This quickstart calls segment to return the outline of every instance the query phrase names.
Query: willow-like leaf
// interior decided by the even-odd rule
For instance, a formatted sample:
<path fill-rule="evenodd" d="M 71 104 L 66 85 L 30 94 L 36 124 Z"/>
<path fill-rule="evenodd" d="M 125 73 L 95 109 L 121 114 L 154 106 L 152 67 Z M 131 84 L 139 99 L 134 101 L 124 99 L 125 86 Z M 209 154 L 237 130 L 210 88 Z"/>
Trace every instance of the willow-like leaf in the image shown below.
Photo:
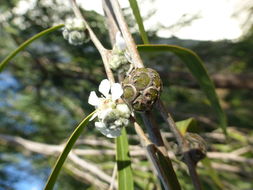
<path fill-rule="evenodd" d="M 0 67 L 0 72 L 2 72 L 2 71 L 9 61 L 13 58 L 21 51 L 25 48 L 31 43 L 39 38 L 44 36 L 58 29 L 63 27 L 65 25 L 63 24 L 59 24 L 61 25 L 57 25 L 47 29 L 35 35 L 24 42 L 17 48 L 12 52 L 2 61 L 1 60 Z"/>
<path fill-rule="evenodd" d="M 134 15 L 136 21 L 138 25 L 140 34 L 143 42 L 145 44 L 149 44 L 149 42 L 147 34 L 144 27 L 142 17 L 141 17 L 137 1 L 135 0 L 129 0 L 130 5 Z"/>
<path fill-rule="evenodd" d="M 44 190 L 53 190 L 53 188 L 54 186 L 61 169 L 68 155 L 76 141 L 81 134 L 84 128 L 89 122 L 90 118 L 92 117 L 95 112 L 95 111 L 89 115 L 79 123 L 79 124 L 71 135 L 66 144 L 63 151 L 62 152 L 58 158 L 56 163 L 52 171 L 44 188 Z"/>
<path fill-rule="evenodd" d="M 227 121 L 226 116 L 223 110 L 220 105 L 218 98 L 218 97 L 215 91 L 215 87 L 208 74 L 206 70 L 202 61 L 196 53 L 186 48 L 174 45 L 155 45 L 152 44 L 148 45 L 138 45 L 138 50 L 142 52 L 171 52 L 175 54 L 183 61 L 194 77 L 195 77 L 203 91 L 206 95 L 215 111 L 216 114 L 218 118 L 220 126 L 225 134 L 227 134 L 226 129 L 227 125 Z"/>
<path fill-rule="evenodd" d="M 185 135 L 189 127 L 190 128 L 192 126 L 196 126 L 196 120 L 193 118 L 188 118 L 188 119 L 176 122 L 176 125 L 178 129 L 184 137 L 184 135 Z"/>
<path fill-rule="evenodd" d="M 121 190 L 134 190 L 133 176 L 131 166 L 131 162 L 129 150 L 127 135 L 125 127 L 124 129 L 123 127 L 121 136 L 117 137 L 116 142 L 116 157 L 118 172 L 118 189 Z"/>

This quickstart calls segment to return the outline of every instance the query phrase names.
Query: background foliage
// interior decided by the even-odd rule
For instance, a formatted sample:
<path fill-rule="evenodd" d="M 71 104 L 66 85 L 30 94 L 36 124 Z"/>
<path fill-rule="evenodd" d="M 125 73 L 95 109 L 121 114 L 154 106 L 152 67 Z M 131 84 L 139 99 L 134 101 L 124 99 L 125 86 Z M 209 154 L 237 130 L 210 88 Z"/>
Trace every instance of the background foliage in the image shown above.
<path fill-rule="evenodd" d="M 172 54 L 141 54 L 146 65 L 159 71 L 164 83 L 162 98 L 167 104 L 177 122 L 193 116 L 196 120 L 196 124 L 189 129 L 202 134 L 208 142 L 210 152 L 233 153 L 236 149 L 249 148 L 239 156 L 249 161 L 228 158 L 228 154 L 212 159 L 214 168 L 219 169 L 219 175 L 226 189 L 252 189 L 253 157 L 252 147 L 253 141 L 252 125 L 253 105 L 252 62 L 253 32 L 250 27 L 249 31 L 236 42 L 228 41 L 220 41 L 216 42 L 206 41 L 181 40 L 176 38 L 164 39 L 158 38 L 154 32 L 148 33 L 151 43 L 159 43 L 179 45 L 194 50 L 204 61 L 209 73 L 215 82 L 220 99 L 228 117 L 229 126 L 228 130 L 232 139 L 227 143 L 217 128 L 217 122 L 206 98 L 196 83 L 180 60 Z M 99 83 L 105 76 L 100 56 L 91 42 L 81 46 L 71 46 L 62 38 L 61 31 L 59 30 L 37 41 L 16 57 L 0 75 L 0 135 L 7 135 L 17 136 L 37 142 L 49 144 L 60 144 L 65 141 L 77 123 L 93 110 L 87 103 L 89 92 L 97 87 Z M 72 11 L 56 1 L 52 5 L 42 1 L 37 1 L 35 5 L 24 14 L 17 13 L 15 7 L 19 1 L 12 0 L 1 2 L 0 11 L 0 60 L 24 41 L 30 37 L 54 24 L 61 23 L 68 17 L 72 17 Z M 34 177 L 39 183 L 44 183 L 54 162 L 56 157 L 33 153 L 18 146 L 13 146 L 4 143 L 0 136 L 0 189 L 20 189 L 21 182 Z M 137 189 L 152 189 L 157 182 L 147 161 L 144 156 L 140 156 L 137 161 L 133 161 L 134 177 Z M 57 185 L 58 189 L 96 188 L 91 184 L 84 181 L 80 182 L 76 176 L 66 168 L 61 174 Z M 86 17 L 105 46 L 110 47 L 107 33 L 104 18 L 94 12 L 85 12 Z M 110 175 L 114 166 L 115 156 L 102 153 L 98 156 L 83 156 L 88 160 L 99 165 L 106 172 Z M 192 189 L 184 166 L 176 162 L 177 166 L 176 170 L 184 189 Z M 93 139 L 107 141 L 111 140 L 105 138 L 89 124 L 84 133 L 85 139 Z M 212 189 L 216 187 L 208 176 L 208 171 L 202 167 L 198 170 L 202 175 L 201 179 L 206 189 Z M 131 145 L 140 145 L 133 130 L 130 126 L 128 130 Z M 101 146 L 80 144 L 78 147 L 85 149 L 101 149 Z M 174 145 L 166 128 L 161 129 L 166 132 L 170 147 Z M 134 26 L 132 19 L 128 16 L 130 25 Z M 137 43 L 142 40 L 136 35 Z M 161 127 L 165 125 L 159 120 Z"/>

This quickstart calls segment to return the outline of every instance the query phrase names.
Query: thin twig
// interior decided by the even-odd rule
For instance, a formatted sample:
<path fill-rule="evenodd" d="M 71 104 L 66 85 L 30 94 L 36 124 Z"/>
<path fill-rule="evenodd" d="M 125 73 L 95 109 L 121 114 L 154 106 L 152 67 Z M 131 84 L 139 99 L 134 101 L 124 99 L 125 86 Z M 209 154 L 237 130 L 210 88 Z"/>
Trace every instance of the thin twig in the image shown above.
<path fill-rule="evenodd" d="M 86 27 L 89 32 L 89 35 L 92 41 L 100 53 L 100 54 L 104 54 L 107 51 L 101 43 L 93 31 L 84 17 L 81 12 L 77 5 L 76 0 L 70 0 L 70 2 L 72 6 L 73 11 L 76 17 L 82 20 L 84 23 Z"/>
<path fill-rule="evenodd" d="M 151 140 L 159 149 L 163 154 L 165 156 L 167 156 L 167 151 L 165 147 L 165 145 L 162 138 L 159 128 L 153 118 L 154 118 L 151 112 L 146 112 L 141 114 L 142 118 L 147 129 L 147 131 Z"/>
<path fill-rule="evenodd" d="M 65 167 L 68 171 L 69 169 L 69 173 L 71 173 L 73 177 L 77 178 L 78 180 L 83 182 L 84 180 L 87 183 L 93 184 L 94 185 L 101 190 L 102 189 L 107 189 L 108 185 L 107 184 L 103 182 L 95 176 L 91 175 L 89 172 L 85 171 L 85 172 L 76 167 L 73 164 L 67 163 L 66 162 Z"/>
<path fill-rule="evenodd" d="M 121 9 L 117 0 L 112 0 L 110 1 L 113 8 L 114 13 L 117 19 L 117 21 L 119 24 L 119 26 L 124 38 L 128 49 L 130 53 L 134 63 L 136 67 L 141 68 L 145 67 L 144 66 L 137 49 L 136 46 L 136 45 L 130 32 L 125 20 Z"/>
<path fill-rule="evenodd" d="M 115 38 L 118 31 L 120 31 L 120 29 L 114 13 L 112 9 L 112 7 L 110 1 L 111 0 L 104 0 L 102 1 L 103 7 L 103 8 L 106 18 L 108 26 L 108 28 L 110 39 L 112 44 L 114 44 L 116 39 Z"/>
<path fill-rule="evenodd" d="M 157 158 L 156 154 L 156 150 L 159 151 L 159 150 L 148 138 L 145 134 L 144 132 L 137 122 L 134 122 L 134 125 L 136 133 L 141 137 L 141 140 L 142 144 L 145 148 L 147 152 L 148 156 L 148 158 L 153 165 L 154 166 L 155 174 L 156 172 L 163 183 L 165 189 L 167 190 L 169 186 L 168 180 L 164 174 L 163 169 Z"/>
<path fill-rule="evenodd" d="M 116 164 L 115 162 L 113 171 L 112 175 L 112 179 L 110 180 L 112 180 L 110 186 L 108 190 L 113 190 L 114 186 L 117 173 L 117 162 Z"/>
<path fill-rule="evenodd" d="M 178 144 L 181 148 L 183 148 L 184 140 L 183 136 L 182 135 L 178 129 L 177 128 L 175 122 L 170 114 L 166 109 L 162 101 L 158 99 L 157 106 L 163 118 L 169 127 L 171 132 L 173 133 L 174 137 L 175 137 Z"/>
<path fill-rule="evenodd" d="M 188 170 L 190 174 L 190 176 L 192 180 L 193 184 L 195 188 L 195 190 L 202 190 L 202 188 L 199 178 L 196 168 L 196 165 L 191 158 L 190 154 L 187 151 L 185 154 L 184 152 L 184 157 L 186 164 L 188 168 Z"/>
<path fill-rule="evenodd" d="M 85 161 L 87 160 L 82 159 L 75 154 L 71 152 L 68 157 L 71 161 L 80 167 L 86 170 L 87 170 L 95 175 L 101 179 L 105 181 L 110 184 L 112 182 L 111 177 L 112 176 L 110 176 L 103 171 L 97 166 L 92 163 Z M 115 182 L 113 184 L 115 188 L 117 186 Z"/>
<path fill-rule="evenodd" d="M 73 12 L 75 13 L 76 17 L 81 18 L 84 23 L 89 33 L 90 38 L 98 50 L 102 58 L 104 65 L 107 76 L 111 83 L 115 83 L 115 80 L 112 72 L 109 66 L 109 63 L 111 55 L 110 50 L 108 50 L 102 45 L 93 31 L 86 20 L 83 16 L 77 5 L 75 0 L 70 0 L 70 1 L 72 5 Z"/>
<path fill-rule="evenodd" d="M 134 122 L 134 124 L 135 130 L 139 137 L 141 137 L 141 139 L 145 146 L 148 146 L 149 144 L 153 144 L 148 138 L 145 134 L 141 127 L 140 126 L 137 122 Z"/>
<path fill-rule="evenodd" d="M 171 131 L 174 135 L 179 146 L 179 147 L 183 154 L 184 160 L 188 168 L 190 176 L 192 180 L 194 186 L 196 190 L 202 190 L 201 184 L 196 169 L 196 165 L 192 159 L 191 155 L 190 157 L 189 147 L 188 143 L 185 141 L 183 136 L 177 128 L 175 122 L 170 114 L 166 109 L 161 100 L 159 100 L 157 104 L 158 109 L 159 109 L 162 116 L 164 120 L 165 120 Z"/>
<path fill-rule="evenodd" d="M 40 143 L 22 138 L 17 136 L 12 136 L 8 135 L 0 134 L 0 144 L 5 144 L 10 145 L 14 147 L 19 147 L 19 146 L 28 150 L 28 151 L 35 152 L 40 154 L 49 155 L 58 155 L 63 149 L 65 144 L 55 145 Z M 250 165 L 248 166 L 253 166 L 253 159 L 241 156 L 232 152 L 227 153 L 221 152 L 208 152 L 207 155 L 208 158 L 219 160 L 231 162 L 231 161 L 241 163 L 245 163 Z M 100 154 L 107 155 L 115 155 L 115 151 L 111 149 L 99 150 L 91 149 L 80 149 L 76 148 L 72 150 L 72 152 L 78 155 L 102 155 Z M 148 138 L 138 123 L 134 123 L 135 129 L 137 134 L 140 135 L 137 137 L 142 139 L 141 140 L 145 141 L 146 145 L 152 144 L 152 143 Z M 133 146 L 135 147 L 130 146 L 130 152 L 132 156 L 143 156 L 146 154 L 145 153 L 141 147 L 142 146 Z M 107 141 L 101 140 L 101 142 L 98 138 L 98 144 L 90 144 L 89 140 L 87 143 L 83 142 L 86 145 L 90 145 L 99 146 L 104 143 L 105 145 Z M 173 155 L 171 151 L 169 151 L 169 153 L 170 157 L 174 158 Z M 107 146 L 111 148 L 113 147 Z"/>

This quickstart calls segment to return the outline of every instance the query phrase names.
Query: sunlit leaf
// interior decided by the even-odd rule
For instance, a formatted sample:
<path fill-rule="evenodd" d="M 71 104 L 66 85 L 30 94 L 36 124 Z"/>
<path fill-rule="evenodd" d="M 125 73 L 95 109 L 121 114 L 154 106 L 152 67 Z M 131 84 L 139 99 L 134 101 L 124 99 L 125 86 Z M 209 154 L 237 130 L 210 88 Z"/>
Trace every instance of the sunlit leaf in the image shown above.
<path fill-rule="evenodd" d="M 184 136 L 187 131 L 190 127 L 195 127 L 196 125 L 196 120 L 193 118 L 188 118 L 188 119 L 176 122 L 176 125 L 178 129 L 181 133 L 183 136 Z"/>
<path fill-rule="evenodd" d="M 141 17 L 137 1 L 135 0 L 129 0 L 130 5 L 134 15 L 136 21 L 138 25 L 140 34 L 143 42 L 145 44 L 149 44 L 148 38 L 147 36 L 147 32 L 146 34 L 145 29 L 143 23 L 142 17 Z"/>
<path fill-rule="evenodd" d="M 118 170 L 118 189 L 121 190 L 132 190 L 134 189 L 133 176 L 131 166 L 131 162 L 129 150 L 128 141 L 126 131 L 123 127 L 121 136 L 119 136 L 116 140 L 116 150 L 117 150 L 116 154 L 116 158 Z"/>
<path fill-rule="evenodd" d="M 52 171 L 51 175 L 50 175 L 46 184 L 44 188 L 44 190 L 53 190 L 53 188 L 54 186 L 61 169 L 68 155 L 76 141 L 81 134 L 84 128 L 89 122 L 90 118 L 92 117 L 95 112 L 95 111 L 89 115 L 79 123 L 79 124 L 71 135 L 66 144 L 63 151 L 62 152 L 58 158 L 56 163 Z"/>
<path fill-rule="evenodd" d="M 201 59 L 199 58 L 197 54 L 190 50 L 185 48 L 174 45 L 155 45 L 151 44 L 149 45 L 138 45 L 138 50 L 142 52 L 171 52 L 177 55 L 184 63 L 190 71 L 191 73 L 196 79 L 203 91 L 204 92 L 211 103 L 211 104 L 214 109 L 219 121 L 220 126 L 225 134 L 227 134 L 226 129 L 227 125 L 227 121 L 226 116 L 223 110 L 220 105 L 218 98 L 218 97 L 215 91 L 215 87 L 208 74 Z"/>

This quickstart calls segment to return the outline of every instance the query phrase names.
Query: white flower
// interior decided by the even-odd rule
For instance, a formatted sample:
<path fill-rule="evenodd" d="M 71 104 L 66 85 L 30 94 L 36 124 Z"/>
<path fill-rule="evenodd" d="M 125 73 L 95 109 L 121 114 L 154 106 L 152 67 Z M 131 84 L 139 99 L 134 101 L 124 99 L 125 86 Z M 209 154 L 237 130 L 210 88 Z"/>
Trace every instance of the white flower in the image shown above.
<path fill-rule="evenodd" d="M 118 49 L 122 51 L 126 50 L 126 45 L 125 41 L 120 32 L 117 32 L 116 35 L 116 40 L 115 38 L 116 43 L 117 44 L 115 44 Z"/>
<path fill-rule="evenodd" d="M 84 30 L 85 28 L 85 26 L 83 22 L 80 18 L 69 18 L 66 20 L 65 27 L 66 29 L 70 31 L 75 30 Z"/>
<path fill-rule="evenodd" d="M 91 92 L 89 98 L 88 103 L 96 107 L 97 109 L 100 105 L 104 106 L 106 106 L 109 104 L 115 103 L 116 100 L 120 98 L 123 93 L 123 90 L 120 84 L 119 83 L 115 83 L 111 85 L 109 81 L 110 80 L 105 79 L 103 80 L 102 80 L 99 86 L 99 92 L 101 92 L 103 96 L 104 97 L 99 98 L 94 91 Z M 111 94 L 109 93 L 111 90 Z"/>
<path fill-rule="evenodd" d="M 84 32 L 75 31 L 71 31 L 69 34 L 68 39 L 69 43 L 75 45 L 79 45 L 83 44 L 84 40 L 85 40 L 85 36 Z"/>
<path fill-rule="evenodd" d="M 115 38 L 116 42 L 114 46 L 112 51 L 112 55 L 111 59 L 109 63 L 111 69 L 116 70 L 120 70 L 118 69 L 123 67 L 122 66 L 127 64 L 128 62 L 128 60 L 126 56 L 125 57 L 126 49 L 126 44 L 123 38 L 120 33 L 121 32 L 117 32 L 117 33 Z"/>
<path fill-rule="evenodd" d="M 117 32 L 115 39 L 116 41 L 112 51 L 112 55 L 110 61 L 109 60 L 109 65 L 112 70 L 116 70 L 119 73 L 126 73 L 124 72 L 131 73 L 128 71 L 132 69 L 132 59 L 130 55 L 127 50 L 127 46 L 123 37 L 122 37 L 120 32 Z"/>
<path fill-rule="evenodd" d="M 91 92 L 88 101 L 88 103 L 94 106 L 97 110 L 97 112 L 92 116 L 91 120 L 97 117 L 98 121 L 94 123 L 96 127 L 101 133 L 110 138 L 115 138 L 121 135 L 121 131 L 122 127 L 127 126 L 129 123 L 129 118 L 131 113 L 127 105 L 126 104 L 118 103 L 117 101 L 121 96 L 123 94 L 123 90 L 120 84 L 119 83 L 115 83 L 111 85 L 109 81 L 107 79 L 103 79 L 105 80 L 102 80 L 99 86 L 99 92 L 101 92 L 103 96 L 99 97 L 98 97 L 94 91 Z"/>
<path fill-rule="evenodd" d="M 126 56 L 125 55 L 126 52 L 118 49 L 117 46 L 114 46 L 112 53 L 112 56 L 110 61 L 109 62 L 110 68 L 114 70 L 119 70 L 117 69 L 121 68 L 126 65 L 129 65 L 129 62 Z"/>
<path fill-rule="evenodd" d="M 88 40 L 88 39 L 84 31 L 85 30 L 85 26 L 82 20 L 78 18 L 70 18 L 72 19 L 67 19 L 65 25 L 63 32 L 62 32 L 64 39 L 68 40 L 69 43 L 73 45 L 80 45 L 84 43 L 84 42 Z"/>

